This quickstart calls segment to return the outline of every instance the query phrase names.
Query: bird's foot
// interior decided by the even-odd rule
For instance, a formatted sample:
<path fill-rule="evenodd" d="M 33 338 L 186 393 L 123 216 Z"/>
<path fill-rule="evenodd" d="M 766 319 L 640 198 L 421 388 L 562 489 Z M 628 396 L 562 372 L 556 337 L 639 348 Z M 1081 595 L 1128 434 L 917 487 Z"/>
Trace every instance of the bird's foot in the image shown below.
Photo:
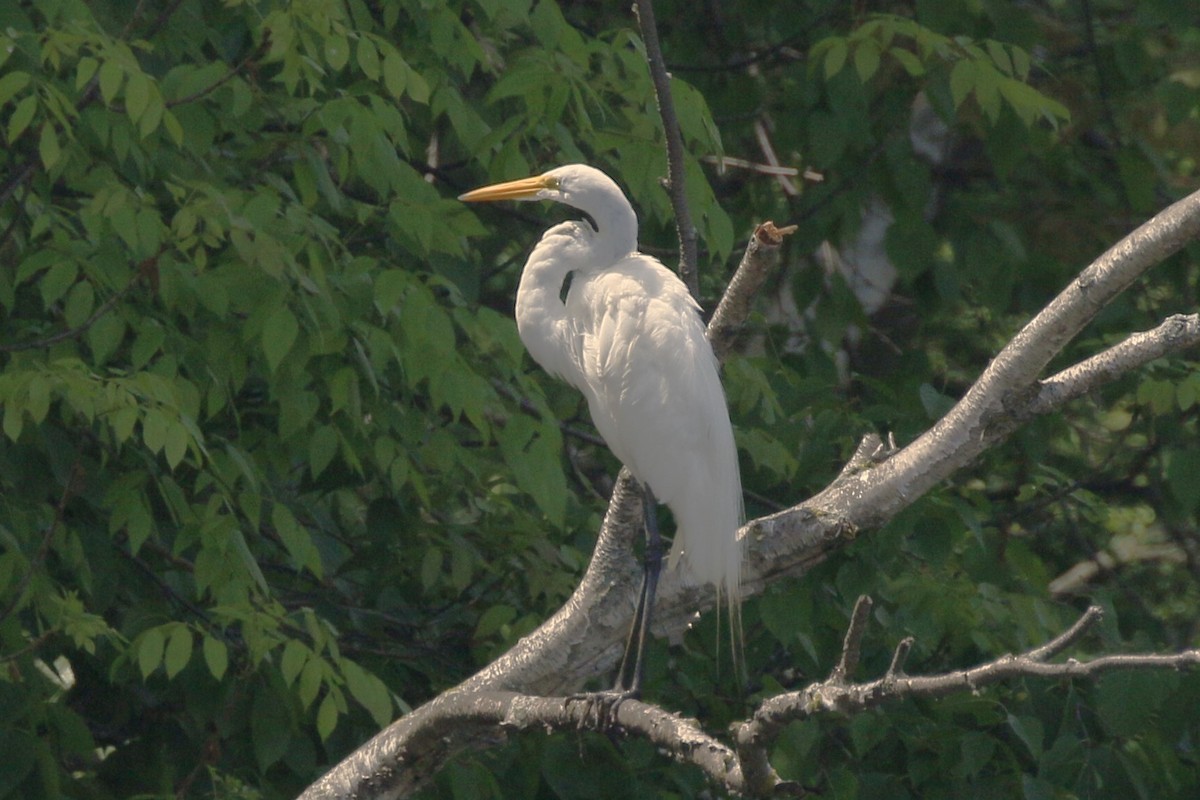
<path fill-rule="evenodd" d="M 594 720 L 595 729 L 607 731 L 616 726 L 616 715 L 620 705 L 627 700 L 640 698 L 641 694 L 640 689 L 615 687 L 611 689 L 589 692 L 580 692 L 565 697 L 566 704 L 579 703 L 586 705 L 584 713 L 580 720 L 580 727 L 591 727 L 590 721 Z"/>

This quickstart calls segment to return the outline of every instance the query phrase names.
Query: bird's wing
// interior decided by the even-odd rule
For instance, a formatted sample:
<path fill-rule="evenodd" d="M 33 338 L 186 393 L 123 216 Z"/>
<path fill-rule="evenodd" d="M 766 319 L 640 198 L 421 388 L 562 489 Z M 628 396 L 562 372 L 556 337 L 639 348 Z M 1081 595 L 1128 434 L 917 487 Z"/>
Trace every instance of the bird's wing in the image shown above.
<path fill-rule="evenodd" d="M 594 422 L 613 453 L 673 511 L 680 529 L 692 545 L 677 539 L 677 547 L 692 548 L 687 557 L 698 577 L 723 583 L 724 555 L 704 542 L 729 539 L 737 529 L 742 507 L 735 447 L 716 362 L 694 302 L 682 281 L 651 257 L 636 254 L 602 272 L 577 277 L 567 301 L 568 318 L 574 321 L 574 348 Z M 696 564 L 702 549 L 723 563 Z"/>

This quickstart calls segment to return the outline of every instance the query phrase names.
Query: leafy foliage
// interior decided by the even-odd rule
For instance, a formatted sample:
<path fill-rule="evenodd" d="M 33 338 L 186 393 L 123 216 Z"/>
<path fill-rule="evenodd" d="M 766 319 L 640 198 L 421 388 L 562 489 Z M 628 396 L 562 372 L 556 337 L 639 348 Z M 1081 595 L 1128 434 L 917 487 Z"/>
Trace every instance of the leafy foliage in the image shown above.
<path fill-rule="evenodd" d="M 522 0 L 174 3 L 33 0 L 0 6 L 0 742 L 0 796 L 290 796 L 389 720 L 484 665 L 563 602 L 583 569 L 615 462 L 593 443 L 578 395 L 529 368 L 509 315 L 517 269 L 545 216 L 491 208 L 478 218 L 451 198 L 463 187 L 580 159 L 601 165 L 622 181 L 642 216 L 645 247 L 667 258 L 673 245 L 661 131 L 639 43 L 623 7 Z M 994 3 L 916 3 L 901 16 L 855 17 L 845 3 L 741 3 L 724 8 L 720 27 L 694 6 L 668 2 L 658 10 L 689 160 L 688 190 L 707 255 L 706 301 L 719 294 L 725 265 L 755 220 L 801 221 L 778 294 L 809 312 L 791 329 L 758 321 L 755 348 L 727 365 L 751 515 L 799 500 L 830 478 L 864 430 L 894 430 L 901 441 L 924 429 L 1017 327 L 1082 266 L 1140 218 L 1196 183 L 1198 23 L 1181 3 L 1114 4 L 1081 21 L 1076 13 Z M 909 667 L 929 671 L 974 663 L 1057 633 L 1085 597 L 1110 609 L 1103 649 L 1165 649 L 1196 643 L 1195 364 L 1173 360 L 1021 433 L 969 474 L 797 582 L 776 587 L 746 607 L 750 697 L 721 672 L 710 619 L 680 648 L 655 650 L 650 692 L 719 726 L 761 695 L 829 670 L 856 594 L 875 594 L 880 632 L 863 670 L 881 672 L 897 638 L 918 637 Z M 1111 676 L 1095 687 L 1030 685 L 790 729 L 774 758 L 782 772 L 830 796 L 1188 796 L 1197 784 L 1195 676 Z M 642 745 L 530 740 L 448 766 L 431 792 L 451 797 L 699 795 L 704 783 Z M 851 243 L 875 201 L 892 215 L 884 245 L 898 276 L 887 308 L 869 318 L 842 276 L 814 279 L 806 259 L 822 242 Z M 1076 354 L 1196 304 L 1195 251 L 1105 312 Z M 784 162 L 824 176 L 790 194 L 770 176 L 711 166 L 724 155 L 760 162 L 764 136 Z M 913 108 L 925 102 L 948 129 L 945 159 L 932 164 L 913 144 Z M 1090 562 L 1102 565 L 1062 594 L 1057 579 Z"/>

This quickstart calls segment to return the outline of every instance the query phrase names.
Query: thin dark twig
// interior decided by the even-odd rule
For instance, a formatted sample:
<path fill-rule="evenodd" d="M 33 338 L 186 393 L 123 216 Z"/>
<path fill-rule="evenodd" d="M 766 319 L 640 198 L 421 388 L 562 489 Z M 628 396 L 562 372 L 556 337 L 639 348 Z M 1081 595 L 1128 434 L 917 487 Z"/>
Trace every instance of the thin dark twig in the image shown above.
<path fill-rule="evenodd" d="M 238 63 L 228 68 L 222 76 L 209 85 L 190 94 L 166 103 L 165 107 L 170 108 L 192 102 L 210 94 L 239 74 L 249 63 L 265 54 L 269 46 L 269 40 L 265 39 L 260 45 L 242 58 Z"/>
<path fill-rule="evenodd" d="M 680 248 L 679 272 L 693 297 L 699 297 L 699 288 L 697 266 L 697 235 L 686 200 L 685 163 L 683 142 L 669 84 L 670 80 L 662 54 L 651 0 L 635 0 L 634 8 L 646 52 L 647 61 L 665 134 L 667 157 L 667 186 L 674 211 Z"/>
<path fill-rule="evenodd" d="M 38 157 L 35 153 L 26 158 L 25 163 L 14 172 L 0 187 L 0 206 L 6 204 L 18 188 L 26 184 L 35 171 Z"/>
<path fill-rule="evenodd" d="M 76 480 L 81 470 L 80 460 L 77 456 L 69 471 L 60 497 L 55 506 L 53 518 L 48 526 L 38 547 L 28 566 L 11 595 L 12 599 L 0 613 L 0 621 L 7 619 L 21 604 L 29 584 L 44 562 L 55 534 L 60 528 L 65 518 L 65 507 L 76 492 Z"/>
<path fill-rule="evenodd" d="M 113 295 L 92 313 L 84 322 L 77 326 L 44 338 L 6 344 L 0 344 L 0 352 L 15 352 L 33 349 L 46 348 L 63 341 L 74 338 L 84 333 L 102 317 L 112 310 L 132 289 L 138 282 L 142 276 L 141 271 L 136 271 L 125 286 Z"/>

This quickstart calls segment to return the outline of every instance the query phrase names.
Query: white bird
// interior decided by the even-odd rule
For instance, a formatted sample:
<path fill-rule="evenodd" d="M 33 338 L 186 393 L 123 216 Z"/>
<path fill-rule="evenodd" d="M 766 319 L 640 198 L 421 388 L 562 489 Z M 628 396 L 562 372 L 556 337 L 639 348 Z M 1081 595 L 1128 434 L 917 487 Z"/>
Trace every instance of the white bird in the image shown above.
<path fill-rule="evenodd" d="M 735 442 L 716 361 L 695 301 L 682 281 L 656 259 L 637 251 L 638 222 L 634 210 L 614 180 L 595 168 L 578 164 L 558 167 L 538 176 L 479 188 L 459 196 L 462 201 L 551 200 L 582 210 L 589 220 L 563 222 L 546 231 L 525 264 L 517 293 L 515 313 L 520 338 L 536 362 L 583 393 L 598 431 L 614 454 L 647 490 L 647 578 L 635 631 L 639 646 L 631 683 L 625 683 L 625 665 L 617 677 L 619 687 L 640 689 L 640 662 L 657 578 L 652 551 L 662 552 L 653 523 L 654 498 L 671 508 L 677 529 L 667 568 L 683 568 L 694 581 L 712 583 L 729 610 L 736 646 L 739 629 L 741 545 L 736 535 L 742 519 L 742 497 Z M 563 286 L 571 281 L 563 301 Z"/>

